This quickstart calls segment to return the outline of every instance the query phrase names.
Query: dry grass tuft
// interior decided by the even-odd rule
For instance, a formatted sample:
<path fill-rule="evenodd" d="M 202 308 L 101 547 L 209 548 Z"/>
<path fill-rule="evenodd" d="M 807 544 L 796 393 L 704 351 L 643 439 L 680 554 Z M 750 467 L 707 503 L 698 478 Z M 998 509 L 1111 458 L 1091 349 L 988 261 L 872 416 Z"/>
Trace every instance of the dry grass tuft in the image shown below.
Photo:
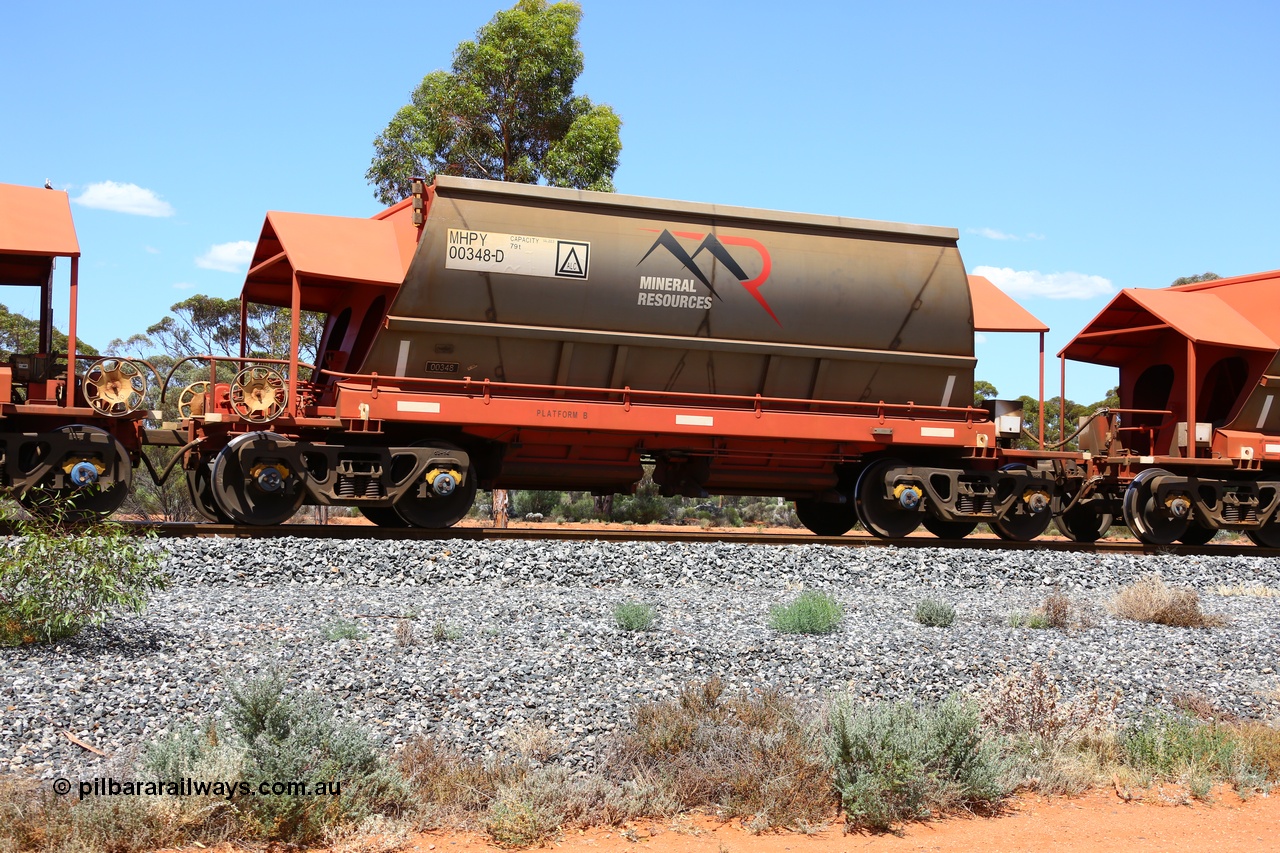
<path fill-rule="evenodd" d="M 1266 598 L 1280 597 L 1280 590 L 1262 585 L 1256 584 L 1254 585 L 1235 585 L 1231 586 L 1223 585 L 1218 586 L 1215 591 L 1218 595 L 1223 596 L 1264 597 Z"/>
<path fill-rule="evenodd" d="M 772 690 L 746 696 L 726 696 L 719 678 L 685 688 L 677 699 L 639 706 L 610 761 L 612 770 L 653 779 L 672 792 L 677 806 L 683 809 L 713 808 L 726 817 L 747 817 L 750 830 L 824 823 L 831 818 L 835 801 L 828 762 L 824 759 L 819 732 L 789 700 Z"/>
<path fill-rule="evenodd" d="M 1200 608 L 1198 594 L 1191 588 L 1169 587 L 1158 574 L 1148 574 L 1136 582 L 1121 589 L 1110 602 L 1109 609 L 1117 617 L 1137 621 L 1179 627 L 1219 627 L 1227 624 L 1227 619 L 1221 615 L 1204 613 Z"/>
<path fill-rule="evenodd" d="M 1202 721 L 1220 723 L 1230 723 L 1238 721 L 1238 717 L 1228 712 L 1220 711 L 1207 696 L 1199 693 L 1179 693 L 1168 698 L 1171 705 L 1189 716 Z"/>

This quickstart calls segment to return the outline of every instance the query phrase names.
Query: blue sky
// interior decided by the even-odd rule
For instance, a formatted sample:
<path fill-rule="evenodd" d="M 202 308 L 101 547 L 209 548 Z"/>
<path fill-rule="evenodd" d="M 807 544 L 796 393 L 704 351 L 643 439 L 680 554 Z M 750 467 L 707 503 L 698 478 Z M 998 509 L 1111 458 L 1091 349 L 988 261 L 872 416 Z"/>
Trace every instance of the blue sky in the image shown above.
<path fill-rule="evenodd" d="M 636 194 L 957 227 L 966 267 L 996 269 L 992 277 L 1053 328 L 1048 347 L 1054 353 L 1121 288 L 1163 286 L 1178 276 L 1211 270 L 1229 276 L 1280 267 L 1280 60 L 1273 44 L 1280 27 L 1280 3 L 1092 3 L 632 2 L 584 0 L 582 92 L 613 106 L 624 120 L 618 190 Z M 448 3 L 10 3 L 0 16 L 6 36 L 0 59 L 0 182 L 37 185 L 48 179 L 84 202 L 73 205 L 83 255 L 81 337 L 98 346 L 142 330 L 192 293 L 235 297 L 243 280 L 242 241 L 255 241 L 267 209 L 367 217 L 379 208 L 364 178 L 373 139 L 426 72 L 449 66 L 453 47 L 489 20 L 501 2 Z M 994 334 L 978 345 L 979 373 L 1007 395 L 1035 392 L 1035 336 Z M 1092 403 L 1115 381 L 1113 370 L 1069 365 L 1068 397 Z M 3 288 L 0 302 L 33 313 L 34 294 Z"/>

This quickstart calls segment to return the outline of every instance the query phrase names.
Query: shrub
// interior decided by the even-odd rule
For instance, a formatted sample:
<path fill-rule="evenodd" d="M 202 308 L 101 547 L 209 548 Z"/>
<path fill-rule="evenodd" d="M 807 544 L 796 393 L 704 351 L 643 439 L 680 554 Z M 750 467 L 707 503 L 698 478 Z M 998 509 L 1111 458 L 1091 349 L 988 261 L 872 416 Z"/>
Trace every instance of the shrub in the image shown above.
<path fill-rule="evenodd" d="M 716 808 L 725 817 L 750 816 L 749 827 L 755 830 L 820 822 L 829 817 L 833 795 L 830 783 L 830 768 L 823 758 L 819 733 L 803 718 L 794 704 L 774 690 L 746 696 L 725 696 L 723 683 L 717 678 L 684 688 L 676 699 L 641 705 L 634 710 L 631 725 L 622 730 L 610 763 L 614 776 L 626 773 L 636 780 L 656 780 L 667 793 L 668 809 L 687 809 Z M 654 799 L 638 787 L 631 796 Z"/>
<path fill-rule="evenodd" d="M 769 623 L 770 627 L 783 633 L 824 634 L 833 632 L 843 619 L 843 606 L 830 595 L 816 591 L 804 591 L 788 605 L 778 605 L 771 608 Z"/>
<path fill-rule="evenodd" d="M 357 727 L 335 721 L 331 707 L 314 693 L 288 694 L 280 677 L 274 674 L 252 680 L 232 689 L 228 719 L 245 752 L 241 777 L 255 792 L 262 783 L 305 781 L 310 787 L 321 783 L 337 787 L 338 793 L 324 796 L 296 793 L 248 797 L 241 801 L 250 828 L 260 837 L 306 844 L 320 840 L 326 827 L 354 823 L 374 813 L 391 814 L 404 808 L 409 798 L 401 777 L 384 767 L 369 736 Z"/>
<path fill-rule="evenodd" d="M 974 810 L 995 805 L 1010 792 L 997 743 L 981 736 L 977 706 L 951 698 L 939 704 L 918 709 L 907 703 L 878 703 L 855 710 L 846 702 L 836 704 L 831 711 L 828 755 L 835 769 L 835 784 L 849 823 L 884 830 L 898 823 L 961 808 Z"/>
<path fill-rule="evenodd" d="M 432 627 L 432 638 L 437 642 L 444 642 L 453 641 L 461 637 L 462 633 L 460 629 L 449 625 L 442 621 L 436 621 Z"/>
<path fill-rule="evenodd" d="M 118 611 L 143 612 L 150 591 L 164 588 L 168 584 L 162 570 L 162 552 L 155 546 L 154 533 L 138 536 L 117 522 L 106 520 L 78 520 L 68 502 L 44 507 L 41 514 L 26 520 L 1 510 L 18 533 L 0 546 L 0 646 L 52 641 L 78 633 L 83 627 L 101 625 Z"/>
<path fill-rule="evenodd" d="M 1010 626 L 1016 628 L 1027 628 L 1040 630 L 1052 628 L 1065 630 L 1075 625 L 1085 626 L 1091 623 L 1080 611 L 1076 604 L 1065 594 L 1060 591 L 1056 591 L 1048 595 L 1041 606 L 1028 612 L 1011 614 L 1009 621 Z"/>
<path fill-rule="evenodd" d="M 1039 608 L 1026 612 L 1016 612 L 1009 615 L 1009 625 L 1013 628 L 1025 628 L 1037 630 L 1043 630 L 1051 627 L 1048 618 Z"/>
<path fill-rule="evenodd" d="M 342 640 L 359 640 L 364 639 L 366 635 L 357 622 L 346 620 L 337 620 L 326 625 L 322 630 L 322 634 L 325 640 L 332 642 Z"/>
<path fill-rule="evenodd" d="M 1226 624 L 1227 620 L 1219 615 L 1203 613 L 1200 608 L 1198 595 L 1193 589 L 1169 587 L 1158 574 L 1148 574 L 1138 581 L 1123 588 L 1114 596 L 1109 605 L 1112 613 L 1119 618 L 1178 627 L 1218 627 Z"/>
<path fill-rule="evenodd" d="M 633 602 L 626 602 L 616 606 L 613 613 L 615 624 L 619 629 L 627 631 L 648 631 L 656 624 L 656 612 L 654 607 L 648 604 Z"/>
<path fill-rule="evenodd" d="M 548 518 L 561 502 L 562 493 L 558 491 L 544 490 L 515 490 L 510 493 L 511 517 L 519 517 L 529 514 L 540 514 Z"/>
<path fill-rule="evenodd" d="M 1181 715 L 1149 714 L 1121 734 L 1120 745 L 1121 755 L 1126 764 L 1138 771 L 1158 778 L 1185 782 L 1194 788 L 1200 779 L 1234 779 L 1248 775 L 1249 753 L 1244 743 L 1229 726 L 1199 722 Z"/>
<path fill-rule="evenodd" d="M 918 603 L 915 609 L 914 617 L 917 622 L 928 627 L 949 627 L 954 623 L 956 615 L 954 607 L 948 603 L 931 599 L 927 599 Z"/>

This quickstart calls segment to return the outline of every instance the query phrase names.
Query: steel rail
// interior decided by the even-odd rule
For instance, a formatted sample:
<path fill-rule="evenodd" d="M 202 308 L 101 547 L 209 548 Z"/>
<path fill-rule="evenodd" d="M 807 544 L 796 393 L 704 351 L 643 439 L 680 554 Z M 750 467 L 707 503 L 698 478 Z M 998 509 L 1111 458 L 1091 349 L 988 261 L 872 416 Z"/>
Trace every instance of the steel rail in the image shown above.
<path fill-rule="evenodd" d="M 270 527 L 192 522 L 123 522 L 139 532 L 150 532 L 161 538 L 218 538 L 263 539 L 290 537 L 341 540 L 361 539 L 427 541 L 500 541 L 523 540 L 691 543 L 734 543 L 768 545 L 817 545 L 858 548 L 871 547 L 969 549 L 988 551 L 1027 551 L 1182 556 L 1236 556 L 1270 558 L 1280 557 L 1280 549 L 1264 548 L 1249 543 L 1194 546 L 1186 545 L 1151 546 L 1134 540 L 1105 540 L 1092 543 L 1081 543 L 1057 539 L 1038 539 L 1027 542 L 1012 542 L 994 538 L 939 539 L 929 536 L 914 536 L 898 539 L 883 539 L 859 533 L 823 537 L 808 533 L 776 533 L 735 530 L 649 530 L 642 527 L 605 529 L 562 526 L 552 523 L 538 527 L 499 528 L 489 527 L 458 527 L 442 529 L 390 529 L 370 525 L 318 524 L 288 524 Z M 18 531 L 10 524 L 0 524 L 0 535 L 14 535 Z"/>

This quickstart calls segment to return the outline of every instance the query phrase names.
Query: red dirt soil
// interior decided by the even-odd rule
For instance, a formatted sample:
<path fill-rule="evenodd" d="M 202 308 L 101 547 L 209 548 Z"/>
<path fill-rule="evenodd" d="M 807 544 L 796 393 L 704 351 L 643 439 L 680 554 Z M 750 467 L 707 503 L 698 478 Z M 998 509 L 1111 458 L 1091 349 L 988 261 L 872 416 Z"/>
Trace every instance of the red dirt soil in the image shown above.
<path fill-rule="evenodd" d="M 1182 794 L 1163 796 L 1151 791 L 1126 801 L 1113 790 L 1097 790 L 1075 798 L 1027 795 L 1017 798 L 997 817 L 959 817 L 907 825 L 900 834 L 844 833 L 839 822 L 814 835 L 791 833 L 748 834 L 737 821 L 726 825 L 702 816 L 659 823 L 638 822 L 626 828 L 572 831 L 547 846 L 568 853 L 832 853 L 930 851 L 953 853 L 1012 853 L 1052 851 L 1075 853 L 1176 853 L 1180 851 L 1212 851 L 1216 853 L 1255 853 L 1280 850 L 1280 797 L 1257 795 L 1244 802 L 1227 789 L 1218 789 L 1209 803 L 1181 804 Z M 407 845 L 381 845 L 373 839 L 343 846 L 348 850 L 397 848 L 415 853 L 492 853 L 496 848 L 484 836 L 468 833 L 432 832 L 412 838 Z"/>

